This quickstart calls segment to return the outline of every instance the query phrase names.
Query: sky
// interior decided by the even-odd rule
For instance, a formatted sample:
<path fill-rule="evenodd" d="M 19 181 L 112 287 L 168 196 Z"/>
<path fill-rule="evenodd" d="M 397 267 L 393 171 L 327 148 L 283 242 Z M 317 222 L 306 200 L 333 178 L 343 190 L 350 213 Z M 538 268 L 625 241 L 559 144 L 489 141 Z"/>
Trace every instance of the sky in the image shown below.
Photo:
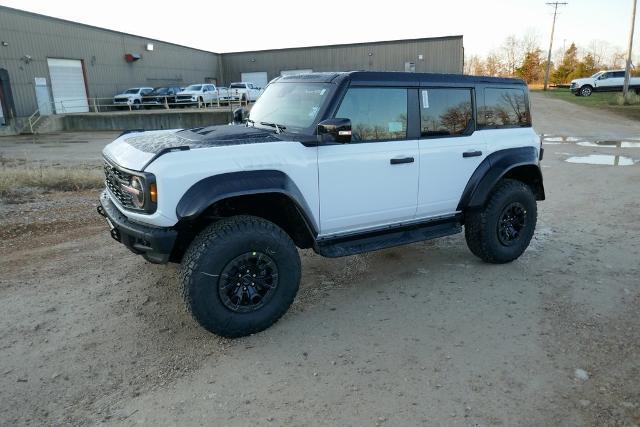
<path fill-rule="evenodd" d="M 476 54 L 482 56 L 499 47 L 508 35 L 535 34 L 543 51 L 548 50 L 553 8 L 545 4 L 545 0 L 485 0 L 413 1 L 397 0 L 374 3 L 325 0 L 321 2 L 285 0 L 226 2 L 184 0 L 176 2 L 137 0 L 111 0 L 98 2 L 61 0 L 0 0 L 1 5 L 216 52 L 225 52 L 413 38 L 458 35 L 464 35 L 465 56 Z M 622 49 L 627 49 L 632 0 L 565 0 L 570 4 L 560 7 L 556 27 L 554 48 L 569 47 L 571 41 L 586 48 L 594 39 Z M 633 52 L 640 50 L 640 28 L 637 28 Z"/>

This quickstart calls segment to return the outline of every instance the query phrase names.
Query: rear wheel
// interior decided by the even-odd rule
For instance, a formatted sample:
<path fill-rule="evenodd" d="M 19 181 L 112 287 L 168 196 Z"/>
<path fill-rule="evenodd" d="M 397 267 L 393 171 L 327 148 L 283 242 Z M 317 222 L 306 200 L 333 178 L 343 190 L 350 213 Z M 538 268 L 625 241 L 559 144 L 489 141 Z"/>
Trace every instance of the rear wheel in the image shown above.
<path fill-rule="evenodd" d="M 478 211 L 467 213 L 465 220 L 465 235 L 468 246 L 471 252 L 486 262 L 493 263 L 503 263 L 510 262 L 519 257 L 528 246 L 533 235 L 537 220 L 537 207 L 535 197 L 530 187 L 520 181 L 506 179 L 497 184 L 485 207 Z"/>
<path fill-rule="evenodd" d="M 182 291 L 187 307 L 197 322 L 206 329 L 216 334 L 227 337 L 239 337 L 262 331 L 272 325 L 288 310 L 298 290 L 300 278 L 300 259 L 294 243 L 284 231 L 273 223 L 257 217 L 247 216 L 238 216 L 221 220 L 202 231 L 191 244 L 184 257 L 181 272 Z"/>

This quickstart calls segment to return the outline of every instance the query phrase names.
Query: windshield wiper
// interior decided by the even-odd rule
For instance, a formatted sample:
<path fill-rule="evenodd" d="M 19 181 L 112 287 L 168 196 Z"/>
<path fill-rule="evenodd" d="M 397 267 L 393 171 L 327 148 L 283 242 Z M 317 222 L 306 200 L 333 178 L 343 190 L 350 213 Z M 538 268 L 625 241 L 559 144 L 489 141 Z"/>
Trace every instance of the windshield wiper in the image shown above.
<path fill-rule="evenodd" d="M 262 125 L 273 127 L 276 129 L 276 133 L 280 133 L 287 128 L 286 127 L 286 126 L 280 124 L 267 122 L 260 122 L 261 126 Z"/>
<path fill-rule="evenodd" d="M 247 119 L 246 122 L 247 124 L 251 124 L 254 128 L 255 126 L 255 121 L 251 119 Z"/>

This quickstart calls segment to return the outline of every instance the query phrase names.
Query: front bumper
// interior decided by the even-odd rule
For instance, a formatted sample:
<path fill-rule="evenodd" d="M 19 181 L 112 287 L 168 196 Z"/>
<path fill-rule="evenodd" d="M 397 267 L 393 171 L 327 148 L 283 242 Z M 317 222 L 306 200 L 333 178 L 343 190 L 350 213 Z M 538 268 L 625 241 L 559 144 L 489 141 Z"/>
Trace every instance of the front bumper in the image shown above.
<path fill-rule="evenodd" d="M 572 85 L 570 88 L 570 92 L 576 94 L 574 93 L 578 92 L 579 88 L 576 86 Z"/>
<path fill-rule="evenodd" d="M 110 229 L 111 236 L 117 241 L 123 244 L 135 254 L 139 254 L 149 261 L 155 263 L 166 263 L 168 262 L 177 237 L 177 231 L 170 228 L 161 228 L 143 225 L 130 220 L 120 212 L 111 199 L 106 189 L 100 196 L 100 205 L 97 206 L 98 213 L 107 219 Z"/>

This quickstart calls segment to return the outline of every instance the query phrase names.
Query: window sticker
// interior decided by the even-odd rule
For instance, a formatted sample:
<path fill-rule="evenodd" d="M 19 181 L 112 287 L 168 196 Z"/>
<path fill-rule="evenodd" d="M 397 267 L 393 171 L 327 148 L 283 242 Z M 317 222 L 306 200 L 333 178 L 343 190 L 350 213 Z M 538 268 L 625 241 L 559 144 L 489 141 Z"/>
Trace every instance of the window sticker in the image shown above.
<path fill-rule="evenodd" d="M 402 122 L 388 122 L 388 131 L 392 133 L 398 132 L 402 132 L 403 128 Z"/>
<path fill-rule="evenodd" d="M 422 108 L 424 109 L 428 109 L 429 107 L 429 103 L 428 90 L 422 90 L 422 99 L 423 103 Z"/>

